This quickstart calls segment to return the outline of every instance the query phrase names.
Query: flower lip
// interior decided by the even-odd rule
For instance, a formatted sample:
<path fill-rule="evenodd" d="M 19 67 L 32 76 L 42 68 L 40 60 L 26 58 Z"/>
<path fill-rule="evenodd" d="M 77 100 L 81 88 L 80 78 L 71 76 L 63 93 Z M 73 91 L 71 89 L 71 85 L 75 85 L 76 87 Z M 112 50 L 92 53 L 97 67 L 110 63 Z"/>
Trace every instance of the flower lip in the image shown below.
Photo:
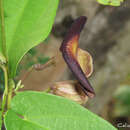
<path fill-rule="evenodd" d="M 86 22 L 87 18 L 84 16 L 82 16 L 75 20 L 75 21 L 72 25 L 65 38 L 64 39 L 60 48 L 60 50 L 62 53 L 63 57 L 67 64 L 70 69 L 77 79 L 81 85 L 81 87 L 84 92 L 87 96 L 92 97 L 95 95 L 94 89 L 91 86 L 85 75 L 85 74 L 81 68 L 81 67 L 76 58 L 77 58 L 76 53 L 77 55 L 77 51 L 73 52 L 73 47 L 77 48 L 75 49 L 74 50 L 76 50 L 78 49 L 78 41 L 80 33 L 84 26 Z M 77 47 L 76 47 L 75 46 L 74 43 L 75 44 L 76 44 Z"/>

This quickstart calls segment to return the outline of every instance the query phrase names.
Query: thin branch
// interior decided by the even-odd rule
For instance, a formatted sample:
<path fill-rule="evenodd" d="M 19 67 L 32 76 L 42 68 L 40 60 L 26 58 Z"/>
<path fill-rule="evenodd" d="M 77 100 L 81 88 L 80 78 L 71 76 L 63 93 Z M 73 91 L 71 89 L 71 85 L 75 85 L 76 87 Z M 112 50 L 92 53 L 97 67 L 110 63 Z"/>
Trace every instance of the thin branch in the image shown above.
<path fill-rule="evenodd" d="M 55 64 L 55 57 L 51 57 L 53 58 L 50 58 L 50 60 L 44 64 L 35 64 L 28 69 L 28 70 L 21 79 L 22 83 L 26 80 L 24 79 L 28 79 L 27 78 L 31 73 L 33 70 L 40 71 L 41 71 L 50 66 L 54 64 Z"/>

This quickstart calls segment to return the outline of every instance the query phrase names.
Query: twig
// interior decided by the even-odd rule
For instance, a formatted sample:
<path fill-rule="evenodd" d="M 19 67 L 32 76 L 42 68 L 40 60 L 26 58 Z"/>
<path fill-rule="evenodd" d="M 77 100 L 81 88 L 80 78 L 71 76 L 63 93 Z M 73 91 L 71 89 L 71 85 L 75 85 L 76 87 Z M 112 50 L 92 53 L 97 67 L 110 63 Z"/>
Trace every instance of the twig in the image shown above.
<path fill-rule="evenodd" d="M 55 64 L 55 57 L 51 57 L 53 58 L 50 58 L 50 60 L 44 64 L 35 64 L 28 69 L 28 70 L 21 79 L 22 83 L 26 80 L 24 79 L 28 79 L 27 78 L 31 73 L 33 70 L 40 71 L 44 70 L 45 68 L 49 67 L 54 64 Z"/>

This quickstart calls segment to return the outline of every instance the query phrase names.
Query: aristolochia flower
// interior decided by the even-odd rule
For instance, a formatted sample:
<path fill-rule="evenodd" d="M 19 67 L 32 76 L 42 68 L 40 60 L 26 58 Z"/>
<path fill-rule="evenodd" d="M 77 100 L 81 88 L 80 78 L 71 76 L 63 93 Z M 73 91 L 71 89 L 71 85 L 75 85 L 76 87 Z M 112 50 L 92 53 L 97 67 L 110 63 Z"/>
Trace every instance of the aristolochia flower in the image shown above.
<path fill-rule="evenodd" d="M 62 44 L 60 50 L 62 53 L 64 59 L 70 69 L 73 73 L 77 79 L 79 81 L 74 82 L 72 81 L 58 82 L 52 86 L 52 90 L 55 91 L 54 94 L 69 98 L 76 101 L 77 100 L 81 105 L 85 101 L 87 96 L 92 98 L 95 95 L 94 90 L 91 86 L 87 78 L 92 74 L 93 70 L 93 64 L 91 55 L 87 52 L 79 48 L 78 47 L 78 42 L 81 30 L 82 30 L 86 22 L 86 18 L 85 16 L 81 16 L 76 20 L 75 21 L 72 25 L 65 38 L 64 39 Z M 79 96 L 79 97 L 77 96 L 78 94 Z M 83 101 L 80 101 L 82 100 L 83 98 Z M 80 89 L 80 93 L 79 91 Z M 69 97 L 68 95 L 69 93 Z M 75 100 L 74 98 L 75 96 Z M 79 100 L 80 98 L 81 100 Z"/>

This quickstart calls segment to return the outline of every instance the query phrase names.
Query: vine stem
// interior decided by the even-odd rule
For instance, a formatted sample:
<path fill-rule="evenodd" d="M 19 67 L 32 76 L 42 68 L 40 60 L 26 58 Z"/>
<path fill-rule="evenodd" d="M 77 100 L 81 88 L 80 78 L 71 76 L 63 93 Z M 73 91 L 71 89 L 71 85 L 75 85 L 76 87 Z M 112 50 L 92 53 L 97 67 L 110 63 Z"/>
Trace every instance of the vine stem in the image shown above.
<path fill-rule="evenodd" d="M 48 61 L 44 64 L 35 64 L 31 66 L 23 76 L 21 79 L 22 83 L 26 80 L 24 79 L 28 79 L 27 78 L 31 73 L 33 70 L 39 71 L 43 70 L 48 67 L 54 64 L 55 64 L 55 57 L 53 57 L 48 60 L 50 61 Z"/>
<path fill-rule="evenodd" d="M 1 48 L 2 53 L 6 59 L 7 62 L 7 58 L 6 45 L 6 40 L 5 27 L 4 14 L 4 10 L 3 1 L 5 0 L 0 0 L 0 17 L 1 31 L 1 46 L 0 46 L 2 49 Z M 1 118 L 3 123 L 4 113 L 6 109 L 7 100 L 8 96 L 8 90 L 9 92 L 8 87 L 8 69 L 6 65 L 7 64 L 0 64 L 0 66 L 2 69 L 4 73 L 4 80 L 5 84 L 4 82 L 5 88 L 2 99 L 2 117 Z M 8 109 L 8 104 L 7 107 Z M 2 130 L 2 127 L 1 128 Z"/>
<path fill-rule="evenodd" d="M 8 94 L 7 105 L 7 109 L 11 108 L 10 107 L 12 96 L 13 92 L 13 88 L 15 88 L 15 84 L 13 80 L 11 79 L 9 79 L 8 86 Z"/>
<path fill-rule="evenodd" d="M 0 118 L 1 118 L 2 122 L 3 125 L 4 113 L 6 109 L 6 105 L 8 96 L 8 74 L 6 66 L 2 64 L 0 64 L 0 68 L 3 70 L 4 74 L 4 81 L 5 83 L 4 84 L 5 88 L 2 99 L 2 111 L 1 109 L 2 114 Z M 0 129 L 2 130 L 2 124 Z"/>
<path fill-rule="evenodd" d="M 2 117 L 4 114 L 4 112 L 6 108 L 6 105 L 8 93 L 8 77 L 7 68 L 3 65 L 0 66 L 1 67 L 4 73 L 5 89 L 3 94 L 2 105 Z M 8 106 L 7 107 L 8 109 Z"/>

